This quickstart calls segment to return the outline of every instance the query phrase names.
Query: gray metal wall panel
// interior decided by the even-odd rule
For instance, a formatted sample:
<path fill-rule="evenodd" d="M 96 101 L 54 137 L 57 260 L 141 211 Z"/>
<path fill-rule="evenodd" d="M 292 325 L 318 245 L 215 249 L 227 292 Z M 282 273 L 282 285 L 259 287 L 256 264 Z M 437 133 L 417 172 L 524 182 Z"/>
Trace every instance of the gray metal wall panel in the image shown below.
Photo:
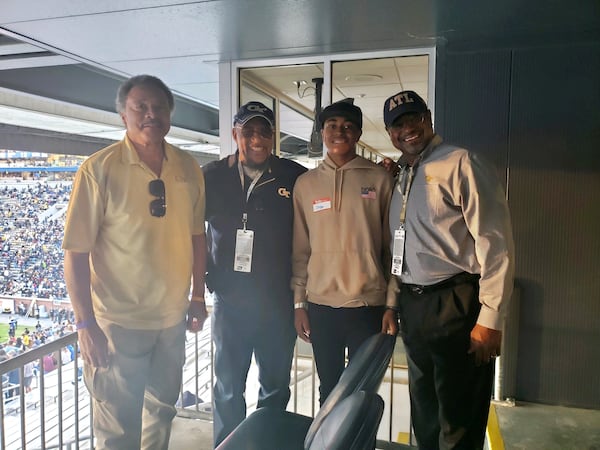
<path fill-rule="evenodd" d="M 520 400 L 598 408 L 600 403 L 600 223 L 600 82 L 600 44 L 582 44 L 580 45 L 470 51 L 447 51 L 438 70 L 443 86 L 438 100 L 436 126 L 446 140 L 483 153 L 496 164 L 500 175 L 509 168 L 508 189 L 516 246 L 516 281 L 521 289 L 520 298 L 516 396 Z"/>
<path fill-rule="evenodd" d="M 516 239 L 518 275 L 522 280 L 520 342 L 517 396 L 526 400 L 598 408 L 600 404 L 600 207 L 600 83 L 600 44 L 519 50 L 514 51 L 510 125 L 511 159 L 510 202 Z"/>
<path fill-rule="evenodd" d="M 511 52 L 507 50 L 496 51 L 473 53 L 448 53 L 445 71 L 446 85 L 443 112 L 443 129 L 438 128 L 445 140 L 485 155 L 503 174 L 507 166 L 508 140 L 508 126 Z"/>

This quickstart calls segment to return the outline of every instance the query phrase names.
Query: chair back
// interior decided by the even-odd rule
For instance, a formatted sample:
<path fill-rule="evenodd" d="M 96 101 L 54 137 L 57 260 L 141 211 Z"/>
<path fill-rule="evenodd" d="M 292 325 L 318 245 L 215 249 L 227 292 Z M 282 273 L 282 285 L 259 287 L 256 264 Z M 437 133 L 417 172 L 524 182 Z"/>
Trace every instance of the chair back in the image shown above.
<path fill-rule="evenodd" d="M 305 447 L 306 450 L 365 450 L 374 448 L 378 428 L 383 414 L 384 402 L 378 394 L 361 391 L 354 393 L 336 405 L 323 421 L 316 433 L 309 448 Z"/>
<path fill-rule="evenodd" d="M 379 388 L 390 361 L 396 341 L 396 336 L 381 333 L 377 333 L 365 341 L 359 348 L 343 372 L 338 382 L 321 407 L 312 422 L 304 441 L 304 448 L 310 448 L 315 435 L 325 419 L 339 403 L 357 391 L 365 391 L 369 393 L 375 393 Z"/>

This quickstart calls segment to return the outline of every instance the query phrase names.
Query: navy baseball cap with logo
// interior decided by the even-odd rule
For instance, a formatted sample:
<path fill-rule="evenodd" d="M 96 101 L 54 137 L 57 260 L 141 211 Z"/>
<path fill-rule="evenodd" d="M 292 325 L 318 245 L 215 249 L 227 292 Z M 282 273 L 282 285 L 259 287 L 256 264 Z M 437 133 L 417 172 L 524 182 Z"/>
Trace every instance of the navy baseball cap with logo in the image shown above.
<path fill-rule="evenodd" d="M 358 128 L 362 130 L 362 125 L 363 121 L 361 108 L 353 104 L 354 100 L 353 98 L 347 98 L 334 103 L 333 103 L 322 110 L 318 116 L 318 121 L 320 129 L 323 129 L 326 120 L 333 117 L 342 117 L 358 126 Z"/>
<path fill-rule="evenodd" d="M 410 90 L 403 91 L 388 98 L 384 103 L 383 116 L 386 128 L 388 128 L 402 115 L 408 113 L 423 113 L 427 111 L 428 107 L 424 100 L 415 92 Z"/>
<path fill-rule="evenodd" d="M 273 111 L 263 104 L 259 102 L 255 101 L 251 101 L 241 106 L 234 118 L 233 124 L 235 125 L 238 124 L 242 126 L 250 120 L 256 117 L 262 118 L 268 122 L 273 129 L 275 125 L 275 119 Z"/>

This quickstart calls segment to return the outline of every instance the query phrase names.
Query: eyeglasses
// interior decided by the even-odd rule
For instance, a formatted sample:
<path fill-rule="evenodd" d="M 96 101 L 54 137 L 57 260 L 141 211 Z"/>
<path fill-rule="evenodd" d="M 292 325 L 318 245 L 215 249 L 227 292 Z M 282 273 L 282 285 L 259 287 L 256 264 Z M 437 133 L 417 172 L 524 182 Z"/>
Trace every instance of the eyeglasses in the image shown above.
<path fill-rule="evenodd" d="M 408 113 L 403 115 L 390 126 L 390 129 L 397 131 L 407 126 L 412 127 L 420 124 L 424 122 L 424 117 L 425 117 L 423 113 Z"/>
<path fill-rule="evenodd" d="M 255 128 L 247 126 L 236 126 L 236 128 L 240 130 L 243 137 L 247 139 L 252 138 L 257 133 L 261 138 L 268 139 L 272 139 L 273 135 L 273 129 L 266 127 L 261 127 Z"/>
<path fill-rule="evenodd" d="M 155 179 L 149 182 L 149 191 L 151 195 L 156 197 L 158 197 L 150 202 L 150 214 L 155 217 L 163 217 L 166 212 L 165 189 L 164 183 L 162 179 Z"/>

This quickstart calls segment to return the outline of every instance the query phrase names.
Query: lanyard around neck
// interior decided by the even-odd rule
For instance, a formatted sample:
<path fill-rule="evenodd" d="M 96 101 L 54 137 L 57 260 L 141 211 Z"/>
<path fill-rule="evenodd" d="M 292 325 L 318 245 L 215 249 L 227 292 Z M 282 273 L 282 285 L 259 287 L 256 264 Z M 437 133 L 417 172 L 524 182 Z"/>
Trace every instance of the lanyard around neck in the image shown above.
<path fill-rule="evenodd" d="M 408 173 L 408 178 L 404 187 L 403 192 L 401 185 L 405 178 L 406 170 L 402 171 L 400 175 L 403 179 L 402 180 L 398 179 L 398 189 L 402 194 L 403 198 L 402 203 L 402 207 L 400 213 L 400 222 L 403 227 L 405 222 L 407 205 L 408 199 L 408 195 L 412 184 L 414 173 L 413 166 L 409 166 Z"/>
<path fill-rule="evenodd" d="M 261 170 L 253 180 L 248 188 L 248 190 L 246 194 L 246 202 L 248 202 L 249 197 L 253 189 L 254 188 L 264 172 L 264 170 Z M 238 156 L 238 170 L 239 172 L 242 189 L 243 190 L 244 189 L 245 181 L 245 176 L 241 161 L 240 160 Z"/>

